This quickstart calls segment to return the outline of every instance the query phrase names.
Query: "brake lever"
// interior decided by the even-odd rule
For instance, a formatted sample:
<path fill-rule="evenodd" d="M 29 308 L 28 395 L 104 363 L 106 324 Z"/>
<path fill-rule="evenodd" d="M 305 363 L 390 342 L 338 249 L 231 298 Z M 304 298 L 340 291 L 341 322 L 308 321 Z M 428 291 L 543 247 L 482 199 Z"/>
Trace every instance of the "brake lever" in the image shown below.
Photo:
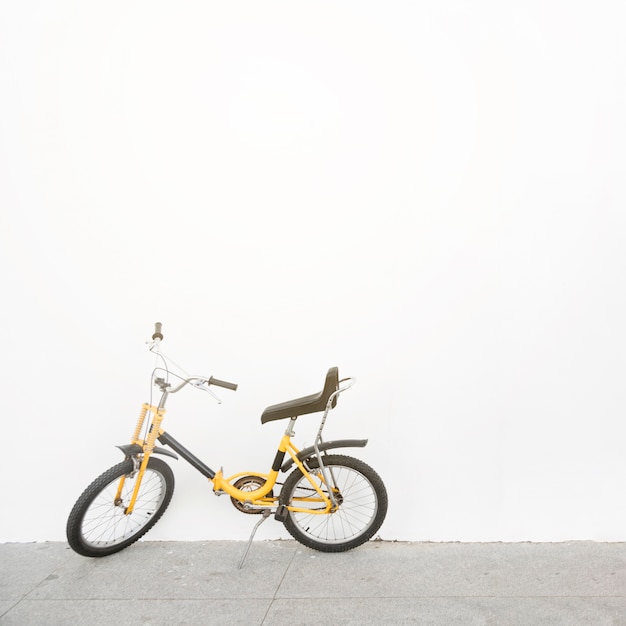
<path fill-rule="evenodd" d="M 209 388 L 208 381 L 204 380 L 197 379 L 193 381 L 192 380 L 191 385 L 197 388 L 210 394 L 218 403 L 218 404 L 222 404 L 222 400 Z"/>

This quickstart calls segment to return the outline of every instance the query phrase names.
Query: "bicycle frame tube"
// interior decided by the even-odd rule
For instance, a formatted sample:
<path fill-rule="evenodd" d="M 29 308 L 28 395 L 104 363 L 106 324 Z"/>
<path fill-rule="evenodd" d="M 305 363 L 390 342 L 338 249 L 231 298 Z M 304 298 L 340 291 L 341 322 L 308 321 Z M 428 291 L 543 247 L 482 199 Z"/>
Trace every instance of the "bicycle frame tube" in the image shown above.
<path fill-rule="evenodd" d="M 221 471 L 217 473 L 213 480 L 215 491 L 222 491 L 239 501 L 248 502 L 259 505 L 270 505 L 275 502 L 262 499 L 272 490 L 275 484 L 285 452 L 289 454 L 293 461 L 307 479 L 317 493 L 317 497 L 305 498 L 299 500 L 305 502 L 319 502 L 324 504 L 324 508 L 317 510 L 306 509 L 292 506 L 287 506 L 288 510 L 296 512 L 305 512 L 315 514 L 326 514 L 333 509 L 333 503 L 317 484 L 302 462 L 297 457 L 299 450 L 291 443 L 289 435 L 285 435 L 282 439 L 270 474 L 244 473 L 237 474 L 227 479 L 223 478 Z M 252 491 L 241 491 L 232 485 L 231 481 L 242 475 L 250 475 L 259 476 L 266 479 L 265 484 L 260 489 Z"/>
<path fill-rule="evenodd" d="M 274 503 L 272 499 L 263 500 L 272 490 L 276 483 L 284 457 L 285 453 L 289 454 L 293 461 L 307 478 L 319 497 L 315 501 L 321 499 L 326 507 L 318 513 L 327 513 L 332 507 L 332 502 L 316 484 L 303 464 L 297 457 L 299 451 L 297 447 L 291 443 L 290 435 L 286 434 L 281 440 L 271 471 L 267 474 L 255 472 L 241 472 L 227 478 L 223 476 L 222 470 L 215 472 L 205 464 L 179 442 L 166 432 L 162 432 L 159 438 L 160 442 L 169 446 L 194 467 L 213 482 L 215 492 L 224 492 L 238 501 L 255 503 L 261 505 L 270 505 Z M 261 488 L 251 491 L 243 491 L 233 486 L 232 481 L 243 476 L 256 476 L 262 478 L 266 481 Z M 312 512 L 308 509 L 302 509 L 295 507 L 287 507 L 291 510 Z"/>
<path fill-rule="evenodd" d="M 263 500 L 273 489 L 282 466 L 285 454 L 289 454 L 293 462 L 308 480 L 325 506 L 318 511 L 289 506 L 288 510 L 325 514 L 333 508 L 332 495 L 330 499 L 316 483 L 298 456 L 300 451 L 291 441 L 294 420 L 290 424 L 281 440 L 269 475 L 252 472 L 240 473 L 225 479 L 221 470 L 214 471 L 172 436 L 160 428 L 165 412 L 162 401 L 158 407 L 147 404 L 143 405 L 133 436 L 132 443 L 140 445 L 144 453 L 131 499 L 125 511 L 126 515 L 132 513 L 137 498 L 144 473 L 157 439 L 162 443 L 170 447 L 202 474 L 213 482 L 215 492 L 224 492 L 238 501 L 269 505 L 273 503 L 272 499 Z M 263 486 L 254 491 L 242 491 L 231 484 L 236 478 L 247 475 L 259 476 L 265 480 Z M 140 440 L 139 435 L 148 411 L 152 413 L 152 421 L 146 441 Z M 116 502 L 120 499 L 125 477 L 123 476 L 120 480 L 116 496 Z M 315 497 L 311 498 L 303 498 L 302 501 L 320 501 Z M 323 482 L 328 484 L 325 475 Z"/>
<path fill-rule="evenodd" d="M 321 502 L 325 505 L 324 509 L 320 509 L 316 510 L 308 508 L 302 508 L 291 505 L 285 506 L 289 511 L 296 512 L 302 512 L 310 514 L 326 514 L 332 511 L 336 510 L 337 506 L 320 488 L 304 465 L 297 457 L 297 450 L 295 454 L 290 451 L 290 454 L 294 462 L 309 482 L 319 497 L 299 497 L 296 501 L 305 502 Z M 322 469 L 322 482 L 328 484 L 325 476 Z M 329 485 L 329 494 L 332 488 Z"/>
<path fill-rule="evenodd" d="M 222 491 L 239 501 L 253 501 L 261 499 L 268 495 L 276 483 L 276 482 L 285 453 L 290 449 L 296 449 L 290 442 L 290 436 L 286 433 L 281 440 L 271 471 L 266 475 L 254 474 L 252 475 L 262 476 L 266 481 L 262 487 L 256 490 L 250 491 L 241 491 L 228 482 L 241 474 L 225 479 L 221 470 L 217 472 L 212 480 L 214 485 L 214 491 Z"/>
<path fill-rule="evenodd" d="M 211 480 L 215 477 L 215 472 L 173 437 L 166 432 L 161 431 L 158 438 L 160 442 L 171 447 L 176 452 L 196 469 L 206 477 Z"/>

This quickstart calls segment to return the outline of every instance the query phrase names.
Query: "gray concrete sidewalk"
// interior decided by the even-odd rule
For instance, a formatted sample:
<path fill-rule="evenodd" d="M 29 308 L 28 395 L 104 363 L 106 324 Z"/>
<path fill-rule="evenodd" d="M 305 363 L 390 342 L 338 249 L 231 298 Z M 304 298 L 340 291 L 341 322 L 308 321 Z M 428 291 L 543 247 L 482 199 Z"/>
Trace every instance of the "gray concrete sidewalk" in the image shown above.
<path fill-rule="evenodd" d="M 31 624 L 35 625 L 183 624 L 351 624 L 532 625 L 626 625 L 626 543 L 573 542 L 552 544 L 485 544 L 372 542 L 344 554 L 323 554 L 308 549 L 293 541 L 260 541 L 254 543 L 242 570 L 237 569 L 246 542 L 141 542 L 116 555 L 94 560 L 76 555 L 64 543 L 0 544 L 0 620 L 1 626 Z"/>

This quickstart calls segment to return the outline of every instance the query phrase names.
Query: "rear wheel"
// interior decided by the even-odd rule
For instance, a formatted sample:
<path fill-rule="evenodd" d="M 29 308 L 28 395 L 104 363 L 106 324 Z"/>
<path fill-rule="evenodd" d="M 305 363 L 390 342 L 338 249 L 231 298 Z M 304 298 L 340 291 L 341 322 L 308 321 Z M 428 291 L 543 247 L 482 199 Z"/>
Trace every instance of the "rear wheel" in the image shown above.
<path fill-rule="evenodd" d="M 133 470 L 133 462 L 129 459 L 109 469 L 91 483 L 79 498 L 71 511 L 67 524 L 67 538 L 71 548 L 81 555 L 93 557 L 105 556 L 120 551 L 138 540 L 157 522 L 168 506 L 174 491 L 174 477 L 171 468 L 162 460 L 151 457 L 146 467 L 134 508 L 130 515 L 125 512 L 133 492 L 138 474 L 131 477 Z M 120 500 L 115 500 L 121 477 L 125 477 Z"/>
<path fill-rule="evenodd" d="M 325 552 L 339 552 L 354 548 L 369 540 L 381 526 L 386 514 L 388 501 L 385 486 L 376 472 L 362 461 L 345 455 L 328 455 L 323 457 L 323 463 L 333 487 L 333 493 L 339 506 L 335 512 L 325 514 L 319 513 L 325 509 L 325 503 L 306 476 L 298 469 L 294 470 L 285 481 L 279 499 L 280 504 L 298 508 L 305 511 L 289 511 L 284 522 L 286 528 L 295 539 L 308 547 Z M 308 466 L 315 483 L 327 497 L 329 491 L 319 467 L 318 458 L 309 459 Z"/>

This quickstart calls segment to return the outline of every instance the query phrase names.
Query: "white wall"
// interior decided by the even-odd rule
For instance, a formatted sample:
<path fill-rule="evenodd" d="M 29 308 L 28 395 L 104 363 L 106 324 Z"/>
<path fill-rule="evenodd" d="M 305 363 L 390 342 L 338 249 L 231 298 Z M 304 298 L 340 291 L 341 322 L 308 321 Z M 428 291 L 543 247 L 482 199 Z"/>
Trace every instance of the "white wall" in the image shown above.
<path fill-rule="evenodd" d="M 381 537 L 408 540 L 626 540 L 625 287 L 626 55 L 623 2 L 460 2 L 136 2 L 90 3 L 61 1 L 5 3 L 0 7 L 0 247 L 3 294 L 1 368 L 3 411 L 0 541 L 61 540 L 68 511 L 86 484 L 122 457 L 113 445 L 128 441 L 141 403 L 148 399 L 151 358 L 144 345 L 156 320 L 164 322 L 165 349 L 189 370 L 237 381 L 238 394 L 224 393 L 221 407 L 193 390 L 171 400 L 166 427 L 212 465 L 228 472 L 267 469 L 284 424 L 259 425 L 264 406 L 318 390 L 329 365 L 360 379 L 329 419 L 328 436 L 370 437 L 370 445 L 357 453 L 379 470 L 389 488 L 390 510 Z M 178 485 L 172 508 L 150 535 L 153 539 L 246 538 L 255 520 L 213 497 L 206 481 L 181 461 L 176 465 Z M 315 419 L 300 419 L 298 442 L 312 442 Z M 279 524 L 267 523 L 259 538 L 285 536 Z"/>

